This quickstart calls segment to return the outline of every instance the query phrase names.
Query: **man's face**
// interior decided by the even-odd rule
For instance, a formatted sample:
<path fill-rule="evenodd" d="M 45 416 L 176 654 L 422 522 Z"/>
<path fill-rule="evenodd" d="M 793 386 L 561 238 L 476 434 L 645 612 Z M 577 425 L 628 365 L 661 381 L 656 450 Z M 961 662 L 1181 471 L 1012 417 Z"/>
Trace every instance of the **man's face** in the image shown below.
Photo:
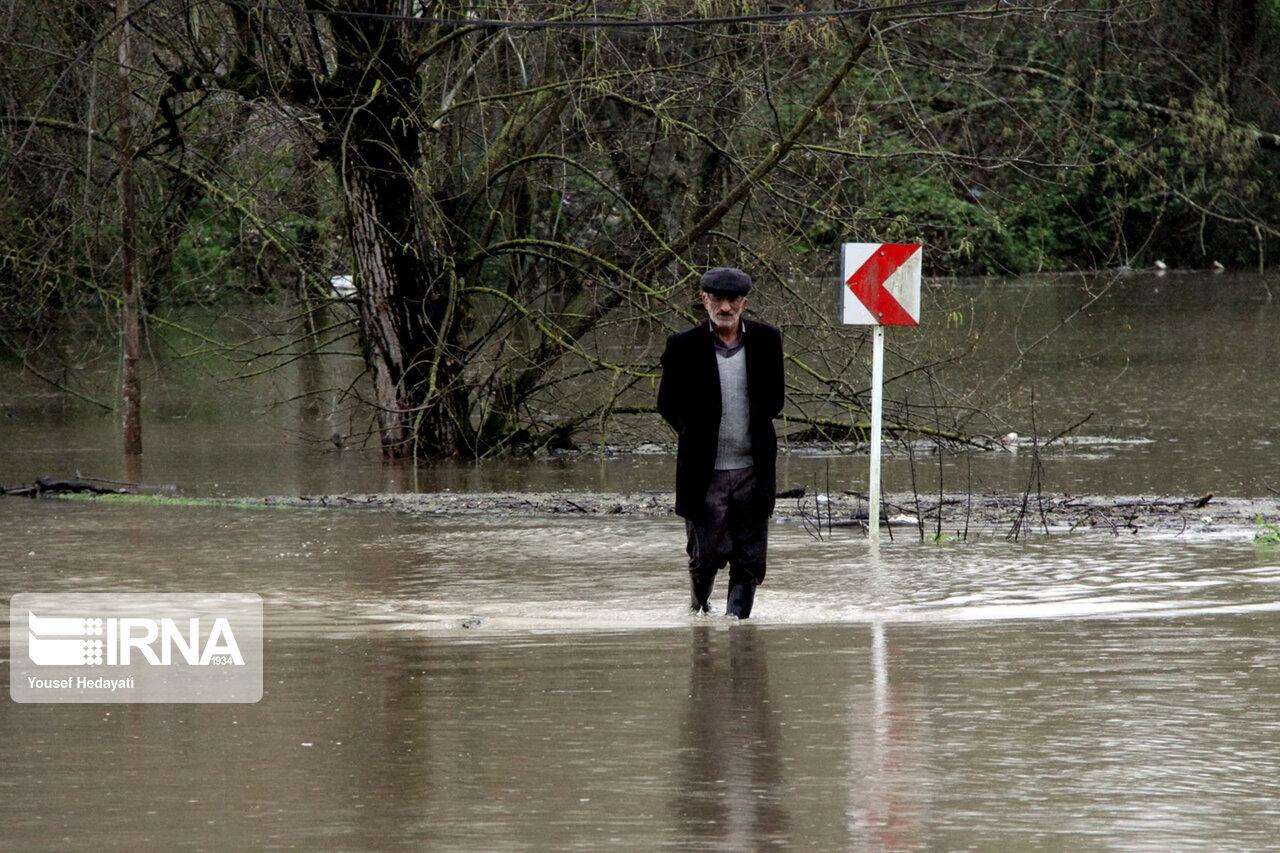
<path fill-rule="evenodd" d="M 739 324 L 741 315 L 748 301 L 748 296 L 727 296 L 703 291 L 701 295 L 703 303 L 713 324 L 719 330 L 728 331 L 737 329 Z"/>

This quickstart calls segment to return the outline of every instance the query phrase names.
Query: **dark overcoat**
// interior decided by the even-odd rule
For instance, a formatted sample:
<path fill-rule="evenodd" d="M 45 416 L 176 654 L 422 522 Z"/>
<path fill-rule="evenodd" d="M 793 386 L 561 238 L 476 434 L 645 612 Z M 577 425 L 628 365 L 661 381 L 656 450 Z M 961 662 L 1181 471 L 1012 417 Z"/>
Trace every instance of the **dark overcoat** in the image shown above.
<path fill-rule="evenodd" d="M 702 512 L 714 468 L 721 415 L 721 397 L 714 333 L 705 319 L 694 328 L 669 336 L 661 359 L 662 373 L 658 394 L 658 411 L 679 435 L 677 463 L 675 513 L 685 518 L 693 518 Z M 762 518 L 772 514 L 776 489 L 777 436 L 772 420 L 780 414 L 784 400 L 782 336 L 778 328 L 765 323 L 744 319 L 743 341 L 749 402 L 749 420 L 755 487 L 750 503 Z"/>

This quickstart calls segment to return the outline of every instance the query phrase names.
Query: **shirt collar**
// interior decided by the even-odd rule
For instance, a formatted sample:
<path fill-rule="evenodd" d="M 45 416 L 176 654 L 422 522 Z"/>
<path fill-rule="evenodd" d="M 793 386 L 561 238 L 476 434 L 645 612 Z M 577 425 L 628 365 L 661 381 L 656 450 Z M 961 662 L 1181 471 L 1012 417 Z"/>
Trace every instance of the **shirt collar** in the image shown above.
<path fill-rule="evenodd" d="M 718 346 L 724 346 L 720 339 L 716 334 L 714 325 L 709 317 L 707 323 L 707 327 L 712 336 L 715 340 Z M 739 325 L 739 336 L 738 343 L 734 344 L 735 347 L 741 344 L 742 339 L 745 335 L 746 327 L 745 320 L 740 318 Z"/>

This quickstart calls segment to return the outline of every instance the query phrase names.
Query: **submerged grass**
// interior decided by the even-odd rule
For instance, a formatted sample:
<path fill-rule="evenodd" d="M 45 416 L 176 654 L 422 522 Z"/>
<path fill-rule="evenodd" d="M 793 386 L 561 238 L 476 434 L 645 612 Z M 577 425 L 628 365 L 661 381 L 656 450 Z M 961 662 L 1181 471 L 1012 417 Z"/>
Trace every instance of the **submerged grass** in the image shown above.
<path fill-rule="evenodd" d="M 1254 537 L 1255 544 L 1266 545 L 1280 545 L 1280 523 L 1267 523 L 1262 515 L 1256 515 L 1255 522 L 1259 528 Z"/>
<path fill-rule="evenodd" d="M 281 509 L 298 508 L 283 504 L 244 499 L 212 498 L 132 494 L 101 494 L 65 493 L 46 497 L 70 501 L 119 504 L 138 506 L 169 506 L 259 509 Z"/>

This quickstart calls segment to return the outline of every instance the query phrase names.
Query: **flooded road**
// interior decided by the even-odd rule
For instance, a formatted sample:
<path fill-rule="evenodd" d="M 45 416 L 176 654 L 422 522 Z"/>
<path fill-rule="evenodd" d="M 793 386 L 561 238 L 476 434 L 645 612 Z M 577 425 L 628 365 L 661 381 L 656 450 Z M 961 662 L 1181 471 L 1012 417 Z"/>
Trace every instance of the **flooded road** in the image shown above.
<path fill-rule="evenodd" d="M 237 847 L 652 848 L 736 849 L 778 843 L 831 849 L 1074 849 L 1269 848 L 1280 820 L 1280 650 L 1274 637 L 1280 601 L 1280 552 L 1240 539 L 1127 541 L 1087 535 L 1007 543 L 888 544 L 876 561 L 851 533 L 818 543 L 796 527 L 774 525 L 770 575 L 750 623 L 686 617 L 680 526 L 669 521 L 583 519 L 492 523 L 346 511 L 112 507 L 26 501 L 0 503 L 0 587 L 16 590 L 252 590 L 264 597 L 267 635 L 264 700 L 255 705 L 1 705 L 5 840 L 21 850 L 61 845 Z"/>

